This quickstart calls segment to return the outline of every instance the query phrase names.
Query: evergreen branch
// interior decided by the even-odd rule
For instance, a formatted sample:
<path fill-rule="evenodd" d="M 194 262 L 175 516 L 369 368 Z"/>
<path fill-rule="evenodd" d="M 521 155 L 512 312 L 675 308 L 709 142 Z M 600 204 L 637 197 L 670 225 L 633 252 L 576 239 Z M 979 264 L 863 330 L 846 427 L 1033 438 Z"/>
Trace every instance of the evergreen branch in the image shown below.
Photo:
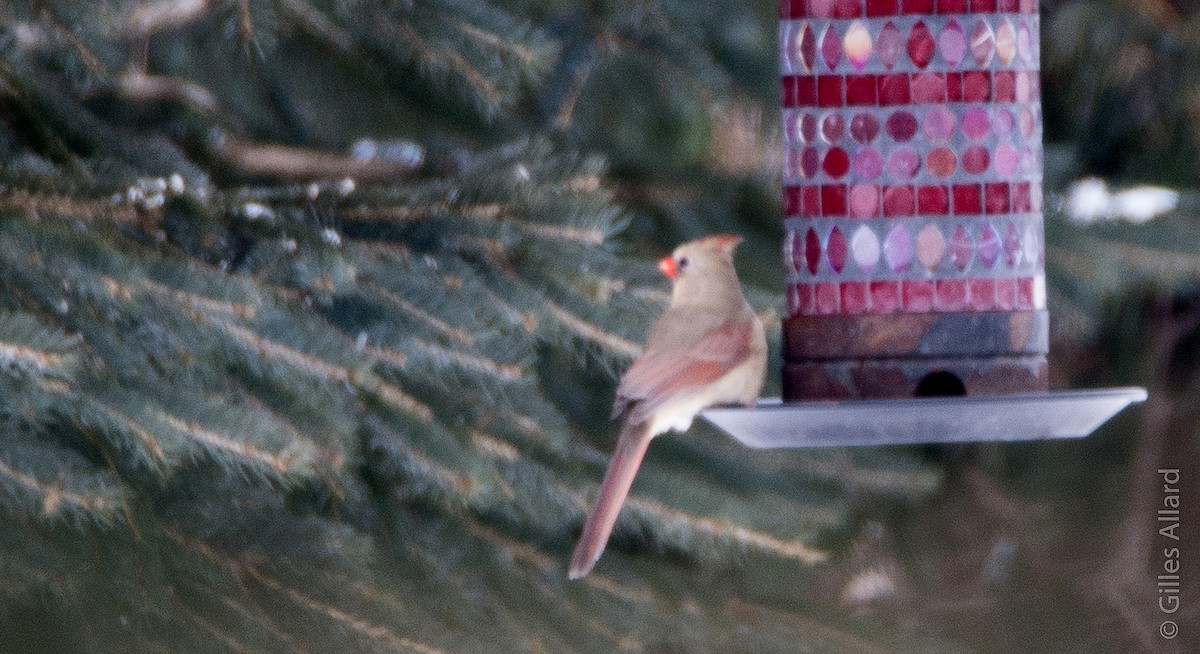
<path fill-rule="evenodd" d="M 524 65 L 531 65 L 534 60 L 534 53 L 530 48 L 524 47 L 493 32 L 487 31 L 473 24 L 462 21 L 454 21 L 453 25 L 464 34 L 489 47 L 512 55 Z"/>
<path fill-rule="evenodd" d="M 776 624 L 797 625 L 799 630 L 818 633 L 834 642 L 840 643 L 844 651 L 850 651 L 866 654 L 889 654 L 892 650 L 886 650 L 844 631 L 812 619 L 799 612 L 781 610 L 760 605 L 738 598 L 727 599 L 726 607 L 729 612 L 741 616 L 753 616 L 750 622 L 755 623 L 761 622 L 764 616 L 769 616 Z"/>
<path fill-rule="evenodd" d="M 783 540 L 762 532 L 733 524 L 726 521 L 695 516 L 673 509 L 655 501 L 641 497 L 631 497 L 626 504 L 654 518 L 655 522 L 664 525 L 674 523 L 683 525 L 691 531 L 718 538 L 728 538 L 740 544 L 810 565 L 814 565 L 825 561 L 830 556 L 828 552 L 812 548 L 802 542 L 794 540 Z"/>
<path fill-rule="evenodd" d="M 141 283 L 143 287 L 160 297 L 202 315 L 217 313 L 245 320 L 253 320 L 257 313 L 257 308 L 253 304 L 216 300 L 184 290 L 167 286 L 151 279 L 142 279 Z"/>
<path fill-rule="evenodd" d="M 161 463 L 165 459 L 163 449 L 157 438 L 140 424 L 128 416 L 94 397 L 89 397 L 89 401 L 105 415 L 116 422 L 119 426 L 133 433 L 146 447 L 156 465 Z"/>
<path fill-rule="evenodd" d="M 243 654 L 255 654 L 256 650 L 248 645 L 239 641 L 233 636 L 223 631 L 195 611 L 184 609 L 184 613 L 190 621 L 200 627 L 203 631 L 230 650 L 236 652 Z"/>
<path fill-rule="evenodd" d="M 504 104 L 504 98 L 495 84 L 457 52 L 450 50 L 439 50 L 431 47 L 407 21 L 398 21 L 396 25 L 397 36 L 412 47 L 418 59 L 430 67 L 448 69 L 469 83 L 480 96 L 486 100 L 489 106 L 496 107 Z"/>
<path fill-rule="evenodd" d="M 137 102 L 169 100 L 183 104 L 203 115 L 218 115 L 222 106 L 216 96 L 204 86 L 185 79 L 151 74 L 135 69 L 130 69 L 119 77 L 116 84 L 117 91 L 126 99 Z"/>
<path fill-rule="evenodd" d="M 64 361 L 62 355 L 50 352 L 46 352 L 21 345 L 11 344 L 0 341 L 0 365 L 11 365 L 18 361 L 30 363 L 40 370 L 48 370 L 61 371 Z"/>
<path fill-rule="evenodd" d="M 475 345 L 475 337 L 466 330 L 453 326 L 415 305 L 396 293 L 379 284 L 373 283 L 365 283 L 364 290 L 369 291 L 372 298 L 381 298 L 394 305 L 409 315 L 433 327 L 438 331 L 456 341 L 469 345 Z"/>
<path fill-rule="evenodd" d="M 466 369 L 483 373 L 507 381 L 515 381 L 521 379 L 524 375 L 524 371 L 519 365 L 503 363 L 484 357 L 449 349 L 432 343 L 417 340 L 414 345 L 424 354 L 435 360 L 447 362 Z"/>
<path fill-rule="evenodd" d="M 360 159 L 345 155 L 303 147 L 279 144 L 246 142 L 227 138 L 224 143 L 216 148 L 216 154 L 242 175 L 302 180 L 317 179 L 348 178 L 368 181 L 393 182 L 410 174 L 415 168 L 414 164 L 381 158 Z"/>
<path fill-rule="evenodd" d="M 115 202 L 112 198 L 91 199 L 62 195 L 42 193 L 33 193 L 23 190 L 13 190 L 6 192 L 0 191 L 0 210 L 18 210 L 33 216 L 45 214 L 87 221 L 92 221 L 103 218 L 118 224 L 138 223 L 140 217 L 135 205 L 122 199 Z"/>
<path fill-rule="evenodd" d="M 53 484 L 44 483 L 35 477 L 10 466 L 4 461 L 0 459 L 0 475 L 8 478 L 38 495 L 41 499 L 42 514 L 48 517 L 56 515 L 64 504 L 71 504 L 79 507 L 89 514 L 103 514 L 112 509 L 123 509 L 123 503 L 118 503 L 106 496 L 91 496 L 67 490 L 65 486 L 65 481 L 61 478 Z"/>
<path fill-rule="evenodd" d="M 43 8 L 41 16 L 44 21 L 50 24 L 55 31 L 76 53 L 93 74 L 101 78 L 108 78 L 108 69 L 99 58 L 83 42 L 74 32 L 61 23 L 49 8 Z"/>
<path fill-rule="evenodd" d="M 139 4 L 127 16 L 124 21 L 126 37 L 144 37 L 158 32 L 179 29 L 199 19 L 214 4 L 214 0 L 161 0 L 148 4 Z"/>
<path fill-rule="evenodd" d="M 305 0 L 278 0 L 284 9 L 289 11 L 294 20 L 299 22 L 302 29 L 317 36 L 344 53 L 349 53 L 355 49 L 355 41 L 352 35 L 325 16 L 321 11 Z"/>
<path fill-rule="evenodd" d="M 592 323 L 582 319 L 553 302 L 547 301 L 545 305 L 546 310 L 561 324 L 580 337 L 617 353 L 627 358 L 633 358 L 641 354 L 641 347 L 631 341 L 609 332 Z"/>
<path fill-rule="evenodd" d="M 291 455 L 272 453 L 247 443 L 213 431 L 193 422 L 182 419 L 165 412 L 160 412 L 159 416 L 169 425 L 186 436 L 209 447 L 236 455 L 243 460 L 260 463 L 280 474 L 284 474 L 293 460 Z"/>
<path fill-rule="evenodd" d="M 1132 269 L 1144 271 L 1161 278 L 1195 278 L 1200 275 L 1200 256 L 1195 253 L 1169 250 L 1159 247 L 1146 246 L 1122 240 L 1108 239 L 1081 234 L 1082 238 L 1096 242 L 1096 247 L 1117 262 Z"/>
<path fill-rule="evenodd" d="M 546 224 L 513 218 L 511 206 L 500 203 L 468 204 L 442 202 L 428 205 L 387 206 L 360 206 L 339 211 L 339 218 L 348 221 L 371 221 L 418 222 L 453 216 L 459 216 L 487 224 L 498 222 L 515 228 L 527 234 L 554 240 L 561 240 L 593 245 L 602 245 L 608 236 L 601 229 Z"/>

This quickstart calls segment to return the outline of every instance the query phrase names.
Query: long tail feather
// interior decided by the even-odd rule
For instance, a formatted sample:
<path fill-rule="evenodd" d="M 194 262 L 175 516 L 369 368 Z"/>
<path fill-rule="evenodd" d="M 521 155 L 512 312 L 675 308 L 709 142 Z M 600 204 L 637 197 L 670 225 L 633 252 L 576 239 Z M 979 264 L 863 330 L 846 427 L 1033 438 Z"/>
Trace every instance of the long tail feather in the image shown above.
<path fill-rule="evenodd" d="M 620 509 L 627 495 L 651 439 L 648 422 L 635 423 L 627 422 L 623 426 L 615 449 L 601 485 L 596 501 L 588 517 L 579 541 L 574 551 L 569 568 L 569 578 L 573 580 L 584 576 L 591 570 L 603 551 L 614 526 Z"/>

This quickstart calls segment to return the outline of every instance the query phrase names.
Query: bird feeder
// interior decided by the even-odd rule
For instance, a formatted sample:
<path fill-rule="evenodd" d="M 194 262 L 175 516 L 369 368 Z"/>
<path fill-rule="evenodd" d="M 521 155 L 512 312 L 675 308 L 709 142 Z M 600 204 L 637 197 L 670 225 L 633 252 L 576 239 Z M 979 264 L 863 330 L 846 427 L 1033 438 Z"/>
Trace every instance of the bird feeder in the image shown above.
<path fill-rule="evenodd" d="M 1143 389 L 1048 393 L 1048 342 L 1042 202 L 1042 123 L 1039 75 L 1039 21 L 1037 0 L 781 0 L 779 32 L 783 147 L 784 262 L 787 273 L 787 304 L 784 324 L 783 401 L 750 413 L 729 408 L 704 414 L 746 442 L 762 446 L 1030 438 L 1085 435 L 1129 403 L 1145 399 Z"/>

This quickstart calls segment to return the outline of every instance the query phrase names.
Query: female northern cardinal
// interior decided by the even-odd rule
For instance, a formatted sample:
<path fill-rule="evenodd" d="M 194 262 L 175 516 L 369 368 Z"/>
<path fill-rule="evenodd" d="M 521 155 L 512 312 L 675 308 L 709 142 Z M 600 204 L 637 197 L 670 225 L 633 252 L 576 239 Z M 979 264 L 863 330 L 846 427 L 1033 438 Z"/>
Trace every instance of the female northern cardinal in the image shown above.
<path fill-rule="evenodd" d="M 673 282 L 670 305 L 649 331 L 643 354 L 622 377 L 615 398 L 613 416 L 625 415 L 620 435 L 594 505 L 570 562 L 569 577 L 574 580 L 590 572 L 603 550 L 651 438 L 668 431 L 687 431 L 697 413 L 708 407 L 723 404 L 753 405 L 764 383 L 767 349 L 763 325 L 743 296 L 732 260 L 733 248 L 743 240 L 737 235 L 716 235 L 683 244 L 658 264 L 661 271 Z"/>

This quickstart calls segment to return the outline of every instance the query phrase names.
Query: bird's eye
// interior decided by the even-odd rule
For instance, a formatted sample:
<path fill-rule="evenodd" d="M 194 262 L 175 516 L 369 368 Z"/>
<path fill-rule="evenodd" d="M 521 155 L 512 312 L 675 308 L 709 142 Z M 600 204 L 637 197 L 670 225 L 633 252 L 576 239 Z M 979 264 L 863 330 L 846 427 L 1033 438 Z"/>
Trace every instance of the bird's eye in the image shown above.
<path fill-rule="evenodd" d="M 684 270 L 688 265 L 688 257 L 684 257 L 678 260 L 678 267 L 680 271 Z"/>

